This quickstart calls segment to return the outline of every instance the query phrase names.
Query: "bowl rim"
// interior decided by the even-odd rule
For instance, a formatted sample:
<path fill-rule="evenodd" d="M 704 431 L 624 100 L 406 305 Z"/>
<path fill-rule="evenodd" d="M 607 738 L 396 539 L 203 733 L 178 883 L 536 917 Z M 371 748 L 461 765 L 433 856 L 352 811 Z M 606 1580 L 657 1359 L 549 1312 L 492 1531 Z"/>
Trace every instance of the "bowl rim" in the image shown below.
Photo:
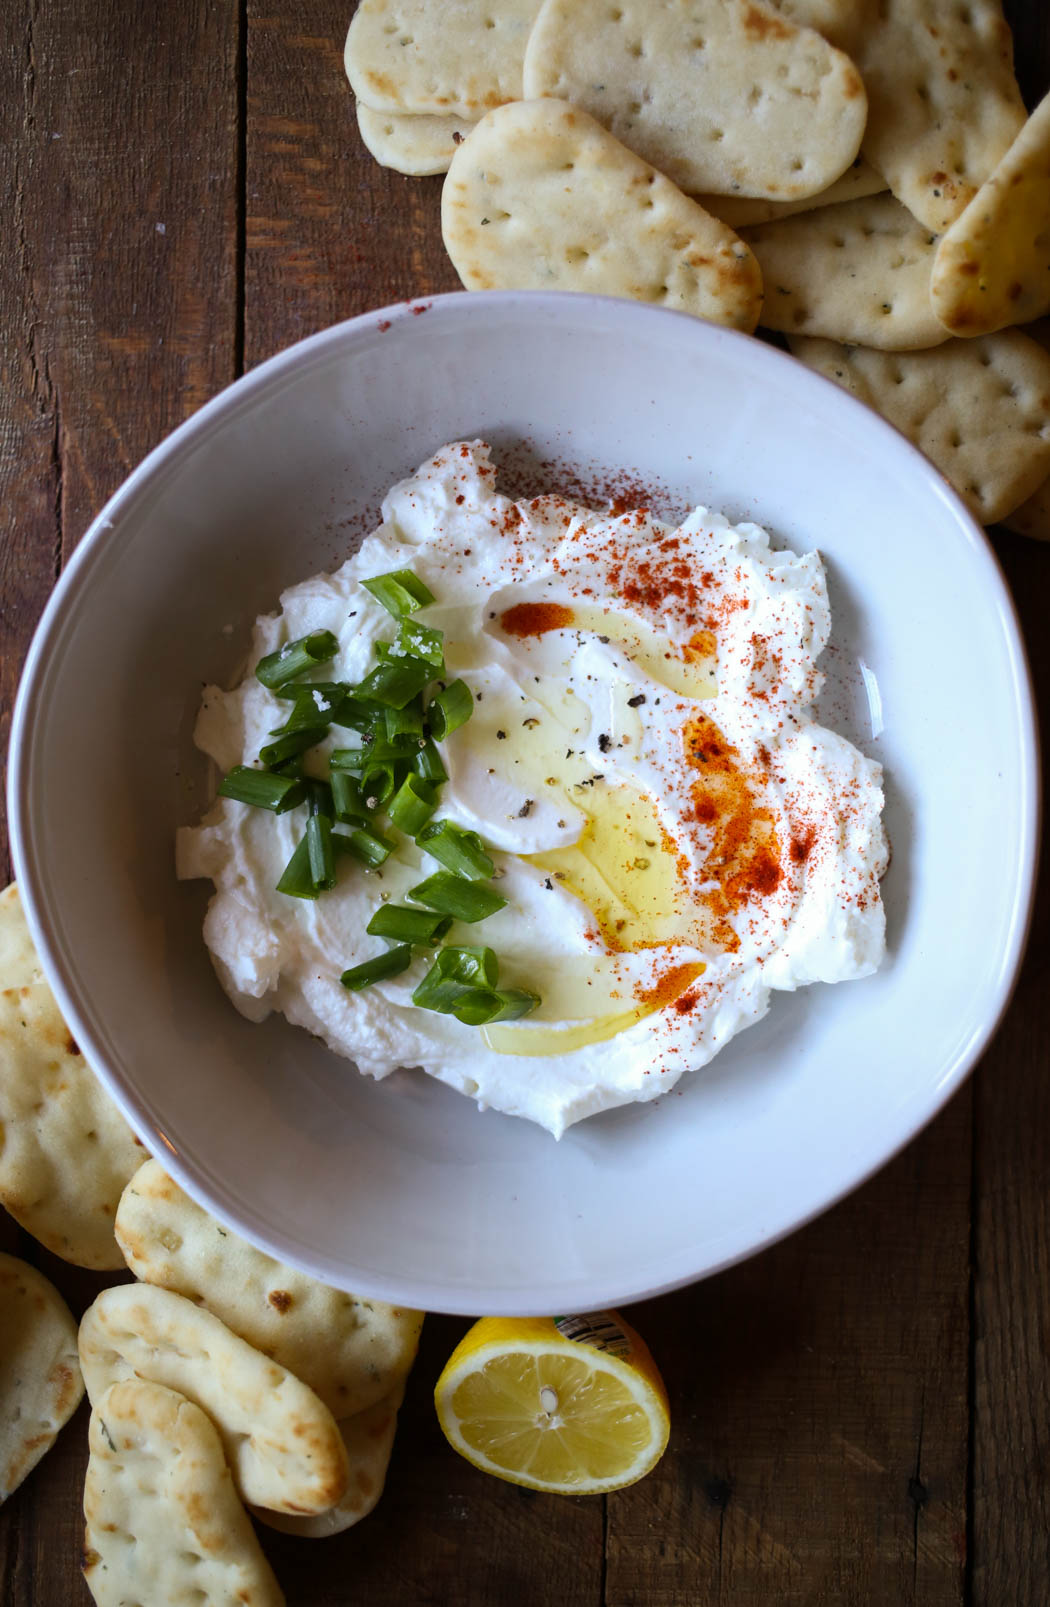
<path fill-rule="evenodd" d="M 902 1105 L 890 1143 L 849 1168 L 849 1175 L 814 1206 L 803 1206 L 764 1232 L 700 1267 L 639 1286 L 638 1280 L 587 1284 L 585 1303 L 590 1307 L 625 1304 L 659 1295 L 710 1277 L 771 1247 L 830 1209 L 882 1169 L 928 1125 L 966 1080 L 1001 1024 L 1016 987 L 1032 920 L 1039 860 L 1041 812 L 1040 746 L 1032 679 L 1016 607 L 990 539 L 932 463 L 892 425 L 830 381 L 766 341 L 670 309 L 608 297 L 556 291 L 459 291 L 415 298 L 361 313 L 291 344 L 230 383 L 154 446 L 117 488 L 91 522 L 57 580 L 34 631 L 19 681 L 9 740 L 7 795 L 11 859 L 29 928 L 55 999 L 88 1063 L 133 1130 L 186 1192 L 221 1222 L 259 1248 L 329 1283 L 338 1282 L 330 1265 L 313 1259 L 286 1233 L 262 1232 L 226 1199 L 216 1202 L 205 1179 L 207 1168 L 169 1144 L 144 1111 L 136 1087 L 111 1067 L 78 1003 L 60 948 L 50 931 L 46 901 L 35 891 L 36 862 L 27 776 L 41 677 L 51 648 L 82 585 L 106 549 L 124 508 L 152 481 L 191 452 L 213 423 L 324 351 L 433 311 L 441 315 L 482 301 L 522 317 L 595 303 L 628 320 L 682 319 L 711 344 L 763 349 L 760 361 L 791 368 L 794 382 L 831 391 L 860 427 L 910 468 L 950 509 L 979 569 L 1004 638 L 1019 740 L 1019 823 L 1014 890 L 1005 942 L 983 1020 L 923 1098 Z M 434 1312 L 473 1316 L 480 1307 L 451 1284 L 438 1282 L 411 1290 L 411 1303 Z M 409 1297 L 399 1281 L 355 1274 L 349 1286 L 364 1295 L 404 1304 Z M 484 1309 L 503 1314 L 546 1313 L 550 1290 L 528 1289 L 515 1301 L 502 1298 Z"/>

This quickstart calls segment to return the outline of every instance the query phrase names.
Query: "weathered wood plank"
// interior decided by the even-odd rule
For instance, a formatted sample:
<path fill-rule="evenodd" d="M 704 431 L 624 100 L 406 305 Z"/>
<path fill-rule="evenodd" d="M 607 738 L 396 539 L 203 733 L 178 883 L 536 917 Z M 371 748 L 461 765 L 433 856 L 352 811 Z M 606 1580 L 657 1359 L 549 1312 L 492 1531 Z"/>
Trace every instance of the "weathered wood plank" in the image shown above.
<path fill-rule="evenodd" d="M 342 66 L 343 42 L 354 6 L 334 0 L 292 0 L 284 6 L 269 0 L 249 0 L 245 362 L 249 367 L 297 339 L 366 310 L 416 296 L 461 288 L 441 243 L 439 216 L 441 178 L 411 179 L 379 167 L 360 144 L 352 97 Z"/>
<path fill-rule="evenodd" d="M 99 508 L 138 460 L 182 419 L 234 377 L 238 310 L 236 297 L 238 12 L 235 6 L 192 0 L 157 10 L 129 0 L 35 0 L 9 22 L 0 62 L 0 188 L 10 232 L 0 265 L 0 738 L 6 755 L 11 702 L 28 642 L 59 567 Z M 87 1416 L 84 1408 L 0 1514 L 0 1602 L 11 1607 L 89 1601 L 79 1570 Z M 78 1314 L 106 1281 L 49 1258 L 4 1216 L 0 1243 L 44 1268 Z"/>
<path fill-rule="evenodd" d="M 975 1364 L 975 1424 L 973 1477 L 973 1607 L 1043 1607 L 1050 1598 L 1050 1393 L 1047 1382 L 1050 1272 L 1050 866 L 1045 857 L 1029 950 L 1016 997 L 976 1079 Z M 1002 533 L 997 543 L 1025 629 L 1042 726 L 1044 794 L 1050 783 L 1050 646 L 1046 626 L 1047 561 L 1050 555 L 1044 546 Z"/>
<path fill-rule="evenodd" d="M 607 1607 L 668 1607 L 689 1601 L 751 1607 L 813 1602 L 958 1607 L 962 1603 L 966 1515 L 967 1415 L 966 1371 L 970 1100 L 965 1090 L 927 1133 L 872 1182 L 829 1215 L 753 1261 L 679 1294 L 638 1308 L 637 1317 L 666 1373 L 673 1400 L 675 1431 L 668 1454 L 653 1476 L 609 1499 Z"/>

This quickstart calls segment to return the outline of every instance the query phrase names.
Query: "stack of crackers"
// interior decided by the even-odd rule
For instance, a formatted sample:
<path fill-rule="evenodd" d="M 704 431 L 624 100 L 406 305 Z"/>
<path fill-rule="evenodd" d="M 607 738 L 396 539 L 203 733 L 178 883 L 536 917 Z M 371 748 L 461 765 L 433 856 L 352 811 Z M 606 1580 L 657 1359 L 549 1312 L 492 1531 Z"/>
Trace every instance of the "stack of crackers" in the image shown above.
<path fill-rule="evenodd" d="M 1037 321 L 1050 312 L 1050 96 L 1028 117 L 1013 72 L 1011 35 L 994 0 L 608 0 L 360 0 L 344 52 L 362 137 L 379 162 L 411 175 L 445 173 L 441 217 L 446 248 L 466 288 L 553 288 L 629 296 L 749 332 L 760 326 L 785 338 L 793 354 L 879 411 L 928 455 L 979 518 L 1050 540 L 1050 337 Z"/>
<path fill-rule="evenodd" d="M 92 1406 L 85 1497 L 85 1578 L 99 1607 L 191 1601 L 271 1607 L 284 1601 L 245 1509 L 267 1524 L 310 1539 L 339 1533 L 366 1516 L 381 1495 L 405 1385 L 418 1345 L 423 1315 L 338 1291 L 273 1260 L 212 1219 L 151 1160 L 96 1080 L 70 1036 L 40 968 L 14 885 L 0 897 L 0 1202 L 40 1243 L 73 1264 L 103 1271 L 130 1268 L 138 1281 L 105 1288 L 77 1324 L 56 1290 L 32 1265 L 0 1254 L 0 1502 L 16 1488 L 54 1441 L 87 1390 Z"/>

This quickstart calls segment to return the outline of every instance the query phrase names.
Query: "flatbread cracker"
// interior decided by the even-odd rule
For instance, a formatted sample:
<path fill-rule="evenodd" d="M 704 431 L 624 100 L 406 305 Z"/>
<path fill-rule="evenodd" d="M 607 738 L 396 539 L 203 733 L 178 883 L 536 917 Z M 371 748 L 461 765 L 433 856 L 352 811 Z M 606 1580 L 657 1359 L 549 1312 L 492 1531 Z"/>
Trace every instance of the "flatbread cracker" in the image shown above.
<path fill-rule="evenodd" d="M 405 1393 L 402 1383 L 392 1393 L 363 1412 L 339 1423 L 347 1453 L 350 1472 L 346 1495 L 326 1512 L 310 1517 L 293 1517 L 253 1507 L 254 1514 L 269 1526 L 301 1538 L 328 1538 L 353 1526 L 373 1510 L 382 1493 L 395 1437 L 398 1411 Z"/>
<path fill-rule="evenodd" d="M 1013 531 L 1037 540 L 1050 541 L 1050 477 L 1026 501 L 1000 521 Z"/>
<path fill-rule="evenodd" d="M 0 988 L 12 988 L 31 983 L 43 982 L 45 977 L 28 928 L 17 885 L 12 882 L 0 895 Z"/>
<path fill-rule="evenodd" d="M 105 1289 L 83 1316 L 79 1333 L 80 1360 L 88 1395 L 96 1406 L 110 1385 L 136 1375 L 178 1391 L 205 1411 L 219 1430 L 237 1487 L 246 1502 L 299 1515 L 324 1511 L 344 1497 L 348 1478 L 346 1450 L 332 1414 L 305 1384 L 232 1333 L 219 1319 L 175 1293 L 153 1286 L 134 1284 Z"/>
<path fill-rule="evenodd" d="M 868 97 L 868 119 L 861 151 L 886 178 L 893 193 L 931 230 L 941 234 L 958 217 L 1004 155 L 1025 122 L 1025 108 L 1014 76 L 1012 38 L 998 0 L 837 0 L 777 0 L 783 14 L 814 27 L 853 57 L 863 77 Z"/>
<path fill-rule="evenodd" d="M 938 318 L 954 335 L 969 336 L 990 333 L 1007 326 L 1026 323 L 1050 310 L 1050 94 L 1039 105 L 989 179 L 938 244 L 931 280 L 932 305 Z"/>
<path fill-rule="evenodd" d="M 1050 355 L 1037 341 L 1013 329 L 968 341 L 954 340 L 936 350 L 893 355 L 819 340 L 790 338 L 792 353 L 883 415 L 928 456 L 982 523 L 994 523 L 1007 517 L 1032 495 L 1050 473 Z"/>
<path fill-rule="evenodd" d="M 525 98 L 560 97 L 587 111 L 624 143 L 684 190 L 784 199 L 819 194 L 840 176 L 857 156 L 866 121 L 866 95 L 855 64 L 811 29 L 799 29 L 760 0 L 680 0 L 672 6 L 644 0 L 545 0 L 529 39 L 524 66 Z"/>
<path fill-rule="evenodd" d="M 765 327 L 791 334 L 812 335 L 894 351 L 928 348 L 944 342 L 948 334 L 931 310 L 929 284 L 936 238 L 890 195 L 881 195 L 833 206 L 742 232 L 761 265 L 765 289 L 761 322 Z"/>
<path fill-rule="evenodd" d="M 527 40 L 542 0 L 405 0 L 361 0 L 350 24 L 344 51 L 345 70 L 357 99 L 375 110 L 477 119 L 493 107 L 522 97 L 522 66 Z"/>
<path fill-rule="evenodd" d="M 283 1607 L 284 1598 L 235 1491 L 218 1434 L 204 1412 L 181 1395 L 154 1383 L 134 1379 L 114 1384 L 95 1405 L 89 1425 L 89 1458 L 84 1492 L 85 1536 L 84 1577 L 98 1607 L 202 1607 Z"/>
<path fill-rule="evenodd" d="M 428 176 L 446 172 L 458 145 L 473 129 L 475 121 L 455 116 L 413 115 L 378 111 L 358 101 L 355 108 L 362 142 L 379 164 L 409 176 Z"/>
<path fill-rule="evenodd" d="M 0 1505 L 10 1496 L 47 1451 L 82 1399 L 84 1386 L 77 1354 L 76 1323 L 59 1293 L 37 1269 L 14 1257 L 0 1252 Z"/>
<path fill-rule="evenodd" d="M 117 1212 L 115 1231 L 129 1268 L 144 1282 L 160 1285 L 205 1306 L 233 1332 L 307 1384 L 339 1419 L 352 1416 L 384 1398 L 408 1374 L 415 1356 L 424 1314 L 365 1299 L 330 1287 L 275 1260 L 220 1225 L 167 1176 L 157 1161 L 149 1160 L 136 1173 L 125 1190 Z"/>
<path fill-rule="evenodd" d="M 113 1220 L 122 1190 L 143 1161 L 145 1150 L 93 1074 L 70 1035 L 46 982 L 0 990 L 0 1202 L 27 1231 L 54 1253 L 77 1265 L 97 1270 L 121 1268 L 124 1262 L 113 1235 Z"/>
<path fill-rule="evenodd" d="M 826 189 L 815 195 L 788 201 L 774 201 L 757 198 L 703 194 L 694 197 L 703 208 L 735 230 L 778 220 L 824 207 L 883 193 L 888 188 L 882 176 L 862 158 L 858 158 L 842 176 Z"/>
<path fill-rule="evenodd" d="M 508 105 L 488 114 L 456 152 L 442 191 L 442 225 L 446 249 L 468 289 L 498 288 L 579 290 L 649 301 L 750 332 L 755 326 L 761 301 L 761 276 L 751 252 L 728 227 L 712 218 L 659 173 L 621 144 L 588 114 L 555 99 Z"/>

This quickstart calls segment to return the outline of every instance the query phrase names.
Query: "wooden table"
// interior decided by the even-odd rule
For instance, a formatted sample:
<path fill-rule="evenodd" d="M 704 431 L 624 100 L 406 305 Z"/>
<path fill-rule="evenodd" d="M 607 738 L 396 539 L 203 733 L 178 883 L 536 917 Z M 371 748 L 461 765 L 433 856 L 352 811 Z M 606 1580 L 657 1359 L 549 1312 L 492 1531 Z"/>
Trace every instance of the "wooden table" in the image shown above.
<path fill-rule="evenodd" d="M 670 1450 L 652 1477 L 608 1499 L 540 1497 L 480 1475 L 446 1448 L 429 1403 L 432 1382 L 466 1323 L 429 1318 L 382 1503 L 362 1526 L 331 1542 L 294 1542 L 264 1531 L 264 1544 L 293 1607 L 451 1604 L 607 1607 L 779 1607 L 784 1604 L 1046 1607 L 1050 1599 L 1050 887 L 1044 874 L 1027 965 L 1008 1016 L 974 1078 L 922 1136 L 850 1200 L 783 1244 L 731 1272 L 635 1309 L 669 1383 L 675 1420 Z M 458 286 L 439 239 L 439 180 L 412 181 L 378 168 L 361 149 L 341 61 L 350 0 L 52 0 L 7 8 L 0 99 L 4 239 L 0 259 L 3 382 L 0 397 L 0 698 L 4 744 L 21 662 L 50 587 L 93 515 L 147 450 L 237 375 L 300 337 L 369 307 Z M 88 1602 L 79 1573 L 86 1408 L 0 1515 L 0 1607 Z M 1050 707 L 1050 549 L 998 531 L 993 537 L 1023 619 L 1042 705 Z M 1013 0 L 1019 74 L 1031 103 L 1050 86 L 1050 17 L 1044 0 Z M 43 1266 L 79 1313 L 105 1281 L 55 1262 L 0 1213 L 0 1244 Z"/>

